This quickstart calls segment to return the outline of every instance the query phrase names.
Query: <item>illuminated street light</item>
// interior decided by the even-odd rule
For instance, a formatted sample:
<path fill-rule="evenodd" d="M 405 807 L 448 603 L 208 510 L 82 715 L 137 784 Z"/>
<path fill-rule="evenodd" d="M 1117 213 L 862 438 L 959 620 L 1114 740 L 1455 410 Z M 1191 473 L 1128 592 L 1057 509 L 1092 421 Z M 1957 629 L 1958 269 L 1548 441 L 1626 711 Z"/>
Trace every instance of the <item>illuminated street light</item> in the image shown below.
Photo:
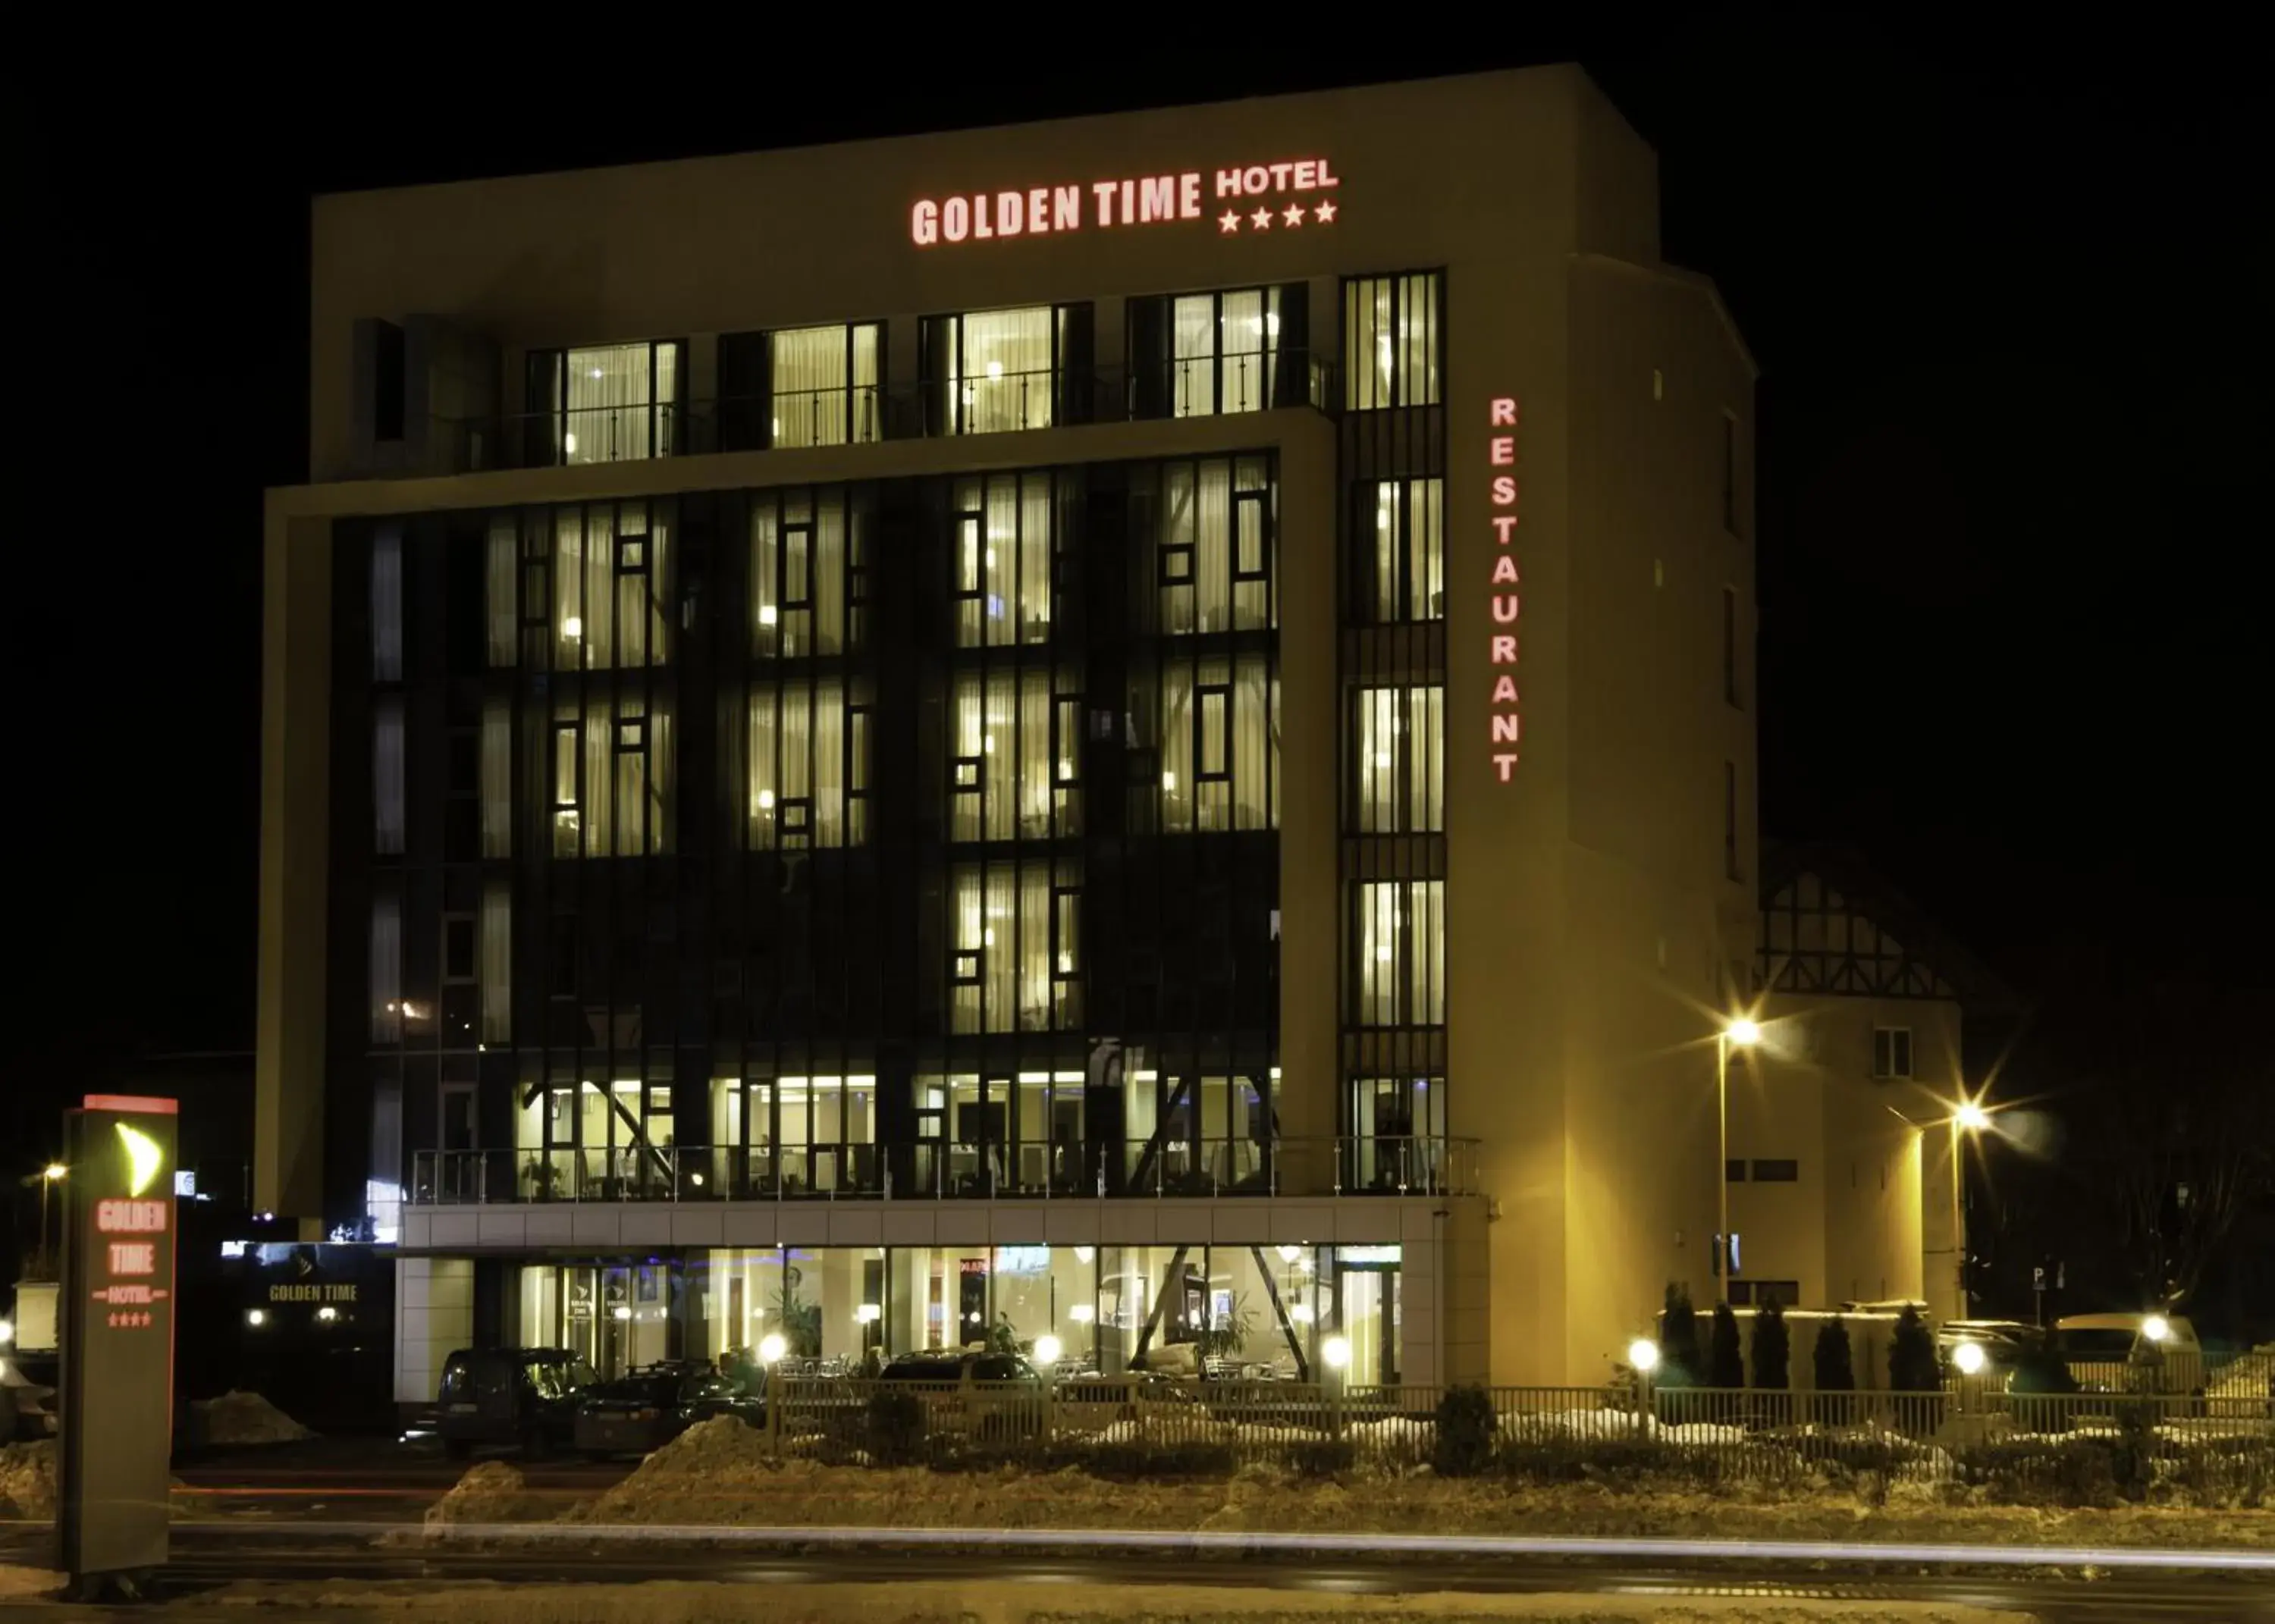
<path fill-rule="evenodd" d="M 1046 1333 L 1038 1337 L 1034 1345 L 1035 1361 L 1043 1365 L 1054 1365 L 1059 1360 L 1062 1352 L 1062 1341 L 1055 1335 Z"/>
<path fill-rule="evenodd" d="M 770 1333 L 760 1341 L 758 1352 L 762 1363 L 771 1365 L 781 1361 L 787 1352 L 787 1344 L 782 1335 L 777 1333 Z"/>
<path fill-rule="evenodd" d="M 58 1181 L 67 1176 L 68 1169 L 64 1165 L 58 1163 L 51 1163 L 43 1169 L 42 1176 L 50 1182 Z"/>
<path fill-rule="evenodd" d="M 1348 1339 L 1341 1335 L 1332 1335 L 1324 1341 L 1321 1348 L 1322 1359 L 1329 1369 L 1341 1371 L 1349 1365 L 1351 1351 Z"/>
<path fill-rule="evenodd" d="M 1960 1103 L 1954 1113 L 1953 1121 L 1958 1128 L 1969 1132 L 1978 1132 L 1989 1126 L 1990 1114 L 1978 1104 L 1971 1100 Z"/>
<path fill-rule="evenodd" d="M 1655 1342 L 1647 1338 L 1637 1338 L 1629 1344 L 1627 1351 L 1629 1364 L 1639 1373 L 1647 1375 L 1655 1369 L 1659 1361 L 1659 1350 Z"/>
<path fill-rule="evenodd" d="M 265 1325 L 267 1318 L 264 1309 L 254 1308 L 247 1311 L 246 1319 L 248 1326 L 257 1329 Z"/>
<path fill-rule="evenodd" d="M 1758 1023 L 1749 1018 L 1740 1017 L 1730 1021 L 1724 1031 L 1730 1044 L 1742 1047 L 1751 1046 L 1759 1041 L 1762 1034 Z"/>
<path fill-rule="evenodd" d="M 1726 1022 L 1717 1034 L 1717 1084 L 1719 1155 L 1714 1178 L 1719 1194 L 1716 1273 L 1722 1300 L 1727 1301 L 1729 1276 L 1733 1273 L 1728 1200 L 1727 1071 L 1730 1047 L 1751 1047 L 1760 1041 L 1761 1027 L 1750 1017 L 1738 1016 Z"/>
<path fill-rule="evenodd" d="M 1952 1168 L 1951 1219 L 1953 1246 L 1955 1258 L 1953 1318 L 1965 1318 L 1969 1307 L 1966 1282 L 1966 1215 L 1964 1197 L 1964 1146 L 1961 1136 L 1979 1134 L 1990 1125 L 1991 1114 L 1977 1099 L 1962 1094 L 1954 1104 L 1948 1119 Z"/>
<path fill-rule="evenodd" d="M 0 1318 L 0 1347 L 5 1347 L 12 1342 L 14 1333 L 12 1322 L 4 1318 Z"/>
<path fill-rule="evenodd" d="M 2151 1314 L 2145 1318 L 2141 1328 L 2141 1335 L 2152 1343 L 2161 1344 L 2171 1336 L 2171 1327 L 2167 1319 L 2162 1315 Z"/>
<path fill-rule="evenodd" d="M 1961 1341 L 1955 1347 L 1953 1356 L 1954 1364 L 1963 1376 L 1972 1377 L 1977 1375 L 1984 1369 L 1988 1358 L 1982 1346 L 1973 1341 Z"/>

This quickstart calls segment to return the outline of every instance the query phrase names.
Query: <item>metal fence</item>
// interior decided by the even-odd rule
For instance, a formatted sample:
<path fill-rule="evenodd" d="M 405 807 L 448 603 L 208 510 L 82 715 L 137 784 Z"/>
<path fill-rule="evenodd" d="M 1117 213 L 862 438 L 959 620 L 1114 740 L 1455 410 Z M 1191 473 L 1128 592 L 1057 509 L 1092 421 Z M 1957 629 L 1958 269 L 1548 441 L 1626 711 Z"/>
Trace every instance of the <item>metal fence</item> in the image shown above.
<path fill-rule="evenodd" d="M 2275 1401 L 2120 1394 L 1887 1393 L 1572 1387 L 1494 1387 L 1444 1407 L 1444 1388 L 1282 1382 L 1184 1382 L 1153 1377 L 1076 1377 L 1049 1381 L 924 1382 L 776 1377 L 765 1424 L 768 1449 L 850 1463 L 945 1465 L 1019 1461 L 1138 1477 L 1208 1476 L 1257 1463 L 1307 1471 L 1447 1469 L 1530 1481 L 1672 1477 L 1695 1485 L 1795 1485 L 1830 1480 L 1992 1487 L 2016 1499 L 2104 1499 L 2170 1484 L 2222 1497 L 2275 1494 Z"/>

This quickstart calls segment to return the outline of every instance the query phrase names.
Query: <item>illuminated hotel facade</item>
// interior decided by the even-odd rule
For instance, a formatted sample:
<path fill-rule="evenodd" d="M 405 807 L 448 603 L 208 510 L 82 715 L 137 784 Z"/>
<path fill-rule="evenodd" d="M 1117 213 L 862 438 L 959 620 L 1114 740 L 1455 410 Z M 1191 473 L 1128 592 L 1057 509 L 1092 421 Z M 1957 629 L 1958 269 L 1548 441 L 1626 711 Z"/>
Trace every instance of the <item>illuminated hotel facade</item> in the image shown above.
<path fill-rule="evenodd" d="M 1709 283 L 1659 261 L 1654 157 L 1578 71 L 1550 69 L 854 145 L 329 197 L 314 207 L 311 480 L 268 501 L 258 1202 L 321 1227 L 363 1223 L 398 1245 L 397 1396 L 422 1400 L 452 1346 L 572 1343 L 606 1365 L 785 1342 L 824 1361 L 1046 1332 L 1100 1368 L 1214 1360 L 1312 1375 L 1326 1334 L 1349 1338 L 1356 1380 L 1596 1380 L 1677 1280 L 1709 1300 L 1717 1175 L 1713 1030 L 1757 981 L 1751 361 Z"/>

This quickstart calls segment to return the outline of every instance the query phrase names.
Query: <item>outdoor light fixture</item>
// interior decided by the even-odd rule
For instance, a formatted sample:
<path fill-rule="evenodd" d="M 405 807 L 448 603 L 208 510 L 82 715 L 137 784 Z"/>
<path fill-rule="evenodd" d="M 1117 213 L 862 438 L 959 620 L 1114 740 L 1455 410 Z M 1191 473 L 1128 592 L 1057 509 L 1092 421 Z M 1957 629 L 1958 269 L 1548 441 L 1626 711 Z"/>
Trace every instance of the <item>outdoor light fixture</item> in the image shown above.
<path fill-rule="evenodd" d="M 14 1333 L 12 1322 L 7 1319 L 0 1318 L 0 1347 L 7 1346 L 12 1342 Z"/>
<path fill-rule="evenodd" d="M 758 1352 L 762 1363 L 771 1365 L 780 1361 L 787 1351 L 787 1345 L 784 1338 L 779 1333 L 770 1333 L 760 1341 Z"/>
<path fill-rule="evenodd" d="M 1991 1119 L 1988 1112 L 1977 1103 L 1969 1100 L 1961 1102 L 1954 1110 L 1953 1120 L 1958 1128 L 1971 1132 L 1981 1130 L 1988 1126 Z"/>
<path fill-rule="evenodd" d="M 254 1308 L 247 1311 L 246 1319 L 248 1326 L 258 1328 L 265 1325 L 267 1318 L 264 1309 Z"/>
<path fill-rule="evenodd" d="M 1339 1334 L 1328 1337 L 1321 1346 L 1321 1357 L 1329 1369 L 1340 1371 L 1349 1366 L 1351 1352 L 1348 1339 Z"/>
<path fill-rule="evenodd" d="M 1726 1035 L 1731 1043 L 1739 1046 L 1750 1046 L 1758 1042 L 1761 1037 L 1761 1027 L 1750 1018 L 1740 1017 L 1731 1021 L 1726 1028 Z"/>
<path fill-rule="evenodd" d="M 42 1176 L 50 1182 L 61 1180 L 67 1175 L 68 1169 L 64 1165 L 58 1163 L 51 1163 L 43 1169 Z"/>
<path fill-rule="evenodd" d="M 1062 1352 L 1061 1340 L 1053 1334 L 1046 1333 L 1037 1338 L 1034 1346 L 1034 1352 L 1037 1362 L 1045 1365 L 1054 1364 L 1059 1361 Z"/>
<path fill-rule="evenodd" d="M 1979 1344 L 1970 1341 L 1961 1341 L 1954 1349 L 1953 1362 L 1957 1370 L 1964 1376 L 1973 1377 L 1982 1372 L 1988 1360 L 1984 1349 Z"/>
<path fill-rule="evenodd" d="M 2161 1344 L 2171 1336 L 2171 1327 L 2168 1320 L 2163 1315 L 2150 1314 L 2144 1320 L 2141 1328 L 2141 1334 L 2150 1342 Z"/>
<path fill-rule="evenodd" d="M 315 1318 L 321 1322 L 335 1322 L 338 1317 L 338 1311 L 335 1306 L 324 1305 L 318 1308 Z"/>
<path fill-rule="evenodd" d="M 1659 1350 L 1654 1341 L 1646 1338 L 1637 1338 L 1629 1344 L 1627 1351 L 1629 1363 L 1637 1372 L 1647 1375 L 1654 1370 L 1659 1362 Z"/>

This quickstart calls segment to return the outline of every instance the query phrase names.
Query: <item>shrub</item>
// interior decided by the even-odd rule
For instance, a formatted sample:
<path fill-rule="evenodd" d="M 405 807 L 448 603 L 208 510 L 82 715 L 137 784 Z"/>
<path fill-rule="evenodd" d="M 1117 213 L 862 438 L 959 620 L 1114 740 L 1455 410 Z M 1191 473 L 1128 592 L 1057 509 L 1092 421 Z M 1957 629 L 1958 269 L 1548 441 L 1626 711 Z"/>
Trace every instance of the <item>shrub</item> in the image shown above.
<path fill-rule="evenodd" d="M 1083 1446 L 1069 1445 L 1049 1452 L 1043 1463 L 1050 1467 L 1076 1465 L 1092 1477 L 1112 1481 L 1144 1481 L 1229 1477 L 1239 1465 L 1236 1451 L 1228 1444 L 1191 1441 L 1158 1444 L 1132 1441 Z"/>
<path fill-rule="evenodd" d="M 1889 1386 L 1896 1392 L 1924 1393 L 1937 1391 L 1940 1386 L 1940 1371 L 1932 1334 L 1914 1307 L 1908 1304 L 1901 1311 L 1893 1330 L 1889 1356 Z"/>
<path fill-rule="evenodd" d="M 1855 1390 L 1853 1353 L 1848 1328 L 1837 1313 L 1820 1328 L 1812 1350 L 1813 1386 L 1821 1392 L 1846 1392 Z"/>
<path fill-rule="evenodd" d="M 1459 1386 L 1448 1388 L 1438 1401 L 1432 1463 L 1434 1473 L 1443 1477 L 1470 1477 L 1484 1471 L 1491 1462 L 1495 1442 L 1496 1420 L 1490 1394 L 1482 1386 Z"/>
<path fill-rule="evenodd" d="M 901 1386 L 882 1386 L 870 1396 L 867 1407 L 867 1447 L 872 1459 L 881 1465 L 904 1465 L 915 1462 L 924 1455 L 927 1422 L 925 1406 L 918 1394 Z"/>
<path fill-rule="evenodd" d="M 1290 1446 L 1288 1460 L 1289 1468 L 1300 1478 L 1327 1478 L 1349 1473 L 1356 1464 L 1357 1452 L 1355 1444 L 1348 1439 L 1321 1439 L 1299 1441 Z"/>
<path fill-rule="evenodd" d="M 2035 1439 L 2003 1441 L 1964 1450 L 1954 1461 L 1961 1482 L 1984 1489 L 1991 1499 L 2003 1503 L 2081 1507 L 2107 1507 L 2118 1499 L 2112 1451 L 2105 1440 L 2089 1439 L 2055 1442 Z"/>
<path fill-rule="evenodd" d="M 1702 1369 L 1696 1315 L 1687 1286 L 1670 1282 L 1666 1288 L 1659 1340 L 1660 1364 L 1655 1379 L 1659 1386 L 1673 1386 L 1697 1385 Z"/>
<path fill-rule="evenodd" d="M 1751 1386 L 1778 1395 L 1772 1401 L 1772 1408 L 1781 1412 L 1789 1387 L 1789 1334 L 1781 1307 L 1773 1301 L 1756 1314 L 1751 1347 Z"/>
<path fill-rule="evenodd" d="M 1738 1323 L 1728 1302 L 1717 1303 L 1712 1318 L 1709 1360 L 1709 1385 L 1716 1388 L 1736 1389 L 1746 1386 Z"/>

